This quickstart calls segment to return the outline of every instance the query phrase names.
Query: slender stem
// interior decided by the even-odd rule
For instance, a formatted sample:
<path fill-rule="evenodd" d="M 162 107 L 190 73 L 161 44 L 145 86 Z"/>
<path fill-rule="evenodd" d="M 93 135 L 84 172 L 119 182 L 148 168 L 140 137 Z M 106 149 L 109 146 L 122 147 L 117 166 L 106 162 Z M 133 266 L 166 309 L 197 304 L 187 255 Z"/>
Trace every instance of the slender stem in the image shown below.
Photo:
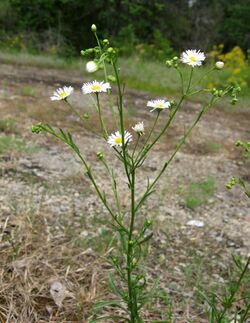
<path fill-rule="evenodd" d="M 191 69 L 188 83 L 187 88 L 185 94 L 187 96 L 190 89 L 192 79 L 193 73 L 194 68 L 192 66 Z"/>
<path fill-rule="evenodd" d="M 103 120 L 101 110 L 99 98 L 99 94 L 97 92 L 96 94 L 96 100 L 98 113 L 100 122 L 103 135 L 104 139 L 107 139 L 108 138 L 108 134 L 106 129 L 105 124 Z"/>
<path fill-rule="evenodd" d="M 72 111 L 73 113 L 77 115 L 82 122 L 85 122 L 85 120 L 75 108 L 71 105 L 67 99 L 63 100 L 65 101 Z"/>
<path fill-rule="evenodd" d="M 129 232 L 128 236 L 127 255 L 127 275 L 128 295 L 129 299 L 128 300 L 128 308 L 130 312 L 130 321 L 131 323 L 135 323 L 136 321 L 135 320 L 138 315 L 137 303 L 135 299 L 135 295 L 136 291 L 134 288 L 132 279 L 133 261 L 133 239 L 132 241 L 133 235 L 135 216 L 135 173 L 134 169 L 131 173 L 131 184 L 130 188 L 131 192 L 131 214 Z"/>
<path fill-rule="evenodd" d="M 109 99 L 109 104 L 110 108 L 115 124 L 116 128 L 117 126 L 117 122 L 114 109 L 112 96 L 111 95 L 111 91 L 109 90 L 107 91 Z M 103 66 L 104 72 L 105 82 L 108 82 L 107 70 L 106 66 L 105 59 L 103 59 Z M 96 32 L 94 34 L 97 41 L 98 46 L 102 55 L 103 51 L 103 50 L 99 40 L 99 38 Z"/>
<path fill-rule="evenodd" d="M 249 265 L 250 265 L 250 257 L 249 257 L 243 270 L 236 284 L 236 287 L 232 292 L 230 297 L 224 306 L 224 308 L 219 318 L 219 323 L 223 319 L 225 314 L 227 311 L 231 306 L 235 296 L 240 286 L 242 280 L 247 270 Z"/>
<path fill-rule="evenodd" d="M 182 96 L 184 96 L 184 81 L 183 76 L 181 70 L 177 67 L 176 69 L 180 77 L 181 82 L 181 86 Z"/>
<path fill-rule="evenodd" d="M 136 142 L 134 146 L 134 148 L 132 154 L 132 160 L 136 151 L 136 149 L 138 145 L 140 138 L 141 137 L 140 134 L 137 133 L 137 137 Z"/>
<path fill-rule="evenodd" d="M 114 195 L 117 207 L 117 210 L 120 217 L 121 219 L 121 209 L 120 200 L 117 188 L 117 185 L 115 177 L 113 170 L 110 169 L 105 159 L 103 157 L 101 160 L 107 171 L 111 179 L 112 183 L 112 188 Z"/>
<path fill-rule="evenodd" d="M 200 84 L 201 81 L 212 72 L 217 68 L 214 67 L 207 72 L 202 75 L 198 80 L 199 81 L 197 81 L 193 84 L 196 85 Z"/>
<path fill-rule="evenodd" d="M 120 121 L 120 129 L 122 137 L 122 151 L 124 163 L 125 170 L 129 184 L 130 185 L 131 185 L 131 181 L 128 167 L 128 163 L 126 154 L 125 139 L 124 137 L 125 133 L 124 125 L 123 112 L 123 96 L 122 92 L 121 87 L 119 76 L 116 64 L 113 60 L 112 63 L 117 83 L 118 91 L 118 106 Z"/>

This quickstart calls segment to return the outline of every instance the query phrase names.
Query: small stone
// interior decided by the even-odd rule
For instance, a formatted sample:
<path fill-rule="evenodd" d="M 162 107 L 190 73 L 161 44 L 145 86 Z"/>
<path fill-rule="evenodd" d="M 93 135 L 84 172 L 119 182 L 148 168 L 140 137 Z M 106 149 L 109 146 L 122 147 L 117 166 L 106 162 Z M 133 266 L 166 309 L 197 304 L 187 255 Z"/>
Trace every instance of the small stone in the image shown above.
<path fill-rule="evenodd" d="M 204 222 L 203 221 L 195 220 L 191 220 L 187 222 L 186 225 L 191 226 L 199 227 L 203 227 L 204 226 Z"/>

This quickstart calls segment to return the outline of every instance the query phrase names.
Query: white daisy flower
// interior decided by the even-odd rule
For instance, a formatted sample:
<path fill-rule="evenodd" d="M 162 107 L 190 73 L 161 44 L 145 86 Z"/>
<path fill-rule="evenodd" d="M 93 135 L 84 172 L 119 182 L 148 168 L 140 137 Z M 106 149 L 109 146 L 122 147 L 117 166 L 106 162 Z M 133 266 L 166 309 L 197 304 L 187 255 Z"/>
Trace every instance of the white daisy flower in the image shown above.
<path fill-rule="evenodd" d="M 193 67 L 197 66 L 201 66 L 203 61 L 205 60 L 205 54 L 199 50 L 187 50 L 181 54 L 180 60 L 184 63 L 189 65 Z"/>
<path fill-rule="evenodd" d="M 97 71 L 98 69 L 98 65 L 93 61 L 89 61 L 88 63 L 87 61 L 86 67 L 86 71 L 89 73 L 93 73 Z"/>
<path fill-rule="evenodd" d="M 135 125 L 134 127 L 131 128 L 140 135 L 144 134 L 144 123 L 142 122 L 140 122 L 136 124 Z"/>
<path fill-rule="evenodd" d="M 50 98 L 52 101 L 57 100 L 64 100 L 73 93 L 74 90 L 73 87 L 69 86 L 70 87 L 65 86 L 62 88 L 58 88 L 55 92 L 54 90 L 53 96 L 50 97 Z"/>
<path fill-rule="evenodd" d="M 148 107 L 152 107 L 153 109 L 149 111 L 151 112 L 157 109 L 158 110 L 162 110 L 170 107 L 170 102 L 168 101 L 163 100 L 160 99 L 156 100 L 148 101 L 147 104 Z"/>
<path fill-rule="evenodd" d="M 117 146 L 121 147 L 122 145 L 122 136 L 120 132 L 118 131 L 117 131 L 113 134 L 112 134 L 109 136 L 107 141 L 110 146 L 113 147 Z M 132 136 L 129 132 L 125 131 L 124 136 L 124 140 L 125 144 L 126 144 L 132 141 Z"/>
<path fill-rule="evenodd" d="M 82 90 L 84 94 L 98 93 L 103 92 L 107 92 L 108 89 L 111 89 L 110 83 L 104 83 L 104 81 L 99 82 L 95 80 L 91 83 L 84 83 L 82 87 Z"/>

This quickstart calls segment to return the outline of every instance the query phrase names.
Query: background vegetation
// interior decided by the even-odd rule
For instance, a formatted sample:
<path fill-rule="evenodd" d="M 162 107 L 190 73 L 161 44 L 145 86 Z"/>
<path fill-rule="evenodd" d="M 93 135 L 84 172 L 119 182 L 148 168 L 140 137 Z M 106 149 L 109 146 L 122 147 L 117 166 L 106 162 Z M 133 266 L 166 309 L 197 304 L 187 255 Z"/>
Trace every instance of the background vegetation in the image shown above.
<path fill-rule="evenodd" d="M 135 47 L 140 54 L 153 54 L 158 59 L 164 51 L 164 59 L 167 55 L 171 55 L 175 50 L 179 51 L 189 47 L 198 47 L 207 51 L 212 49 L 213 44 L 224 44 L 224 50 L 228 51 L 237 46 L 241 47 L 245 53 L 249 49 L 250 37 L 250 0 L 157 0 L 97 0 L 93 2 L 77 0 L 0 0 L 0 26 L 1 32 L 0 37 L 1 45 L 17 49 L 29 48 L 34 51 L 45 51 L 66 56 L 79 53 L 82 48 L 90 46 L 93 41 L 89 32 L 89 26 L 93 23 L 101 27 L 100 34 L 104 37 L 111 36 L 113 42 L 120 47 L 125 54 L 130 54 Z"/>

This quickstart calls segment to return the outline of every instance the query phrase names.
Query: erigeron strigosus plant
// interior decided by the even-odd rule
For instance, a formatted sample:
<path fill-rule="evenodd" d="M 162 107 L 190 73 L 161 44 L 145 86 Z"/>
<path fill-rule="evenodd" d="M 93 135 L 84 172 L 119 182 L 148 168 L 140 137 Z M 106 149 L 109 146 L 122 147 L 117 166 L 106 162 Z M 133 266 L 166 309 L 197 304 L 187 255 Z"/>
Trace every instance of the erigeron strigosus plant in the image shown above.
<path fill-rule="evenodd" d="M 146 278 L 140 266 L 143 250 L 153 235 L 151 230 L 152 222 L 150 218 L 145 219 L 142 224 L 136 223 L 138 214 L 143 204 L 154 191 L 156 185 L 171 162 L 201 118 L 217 101 L 226 96 L 230 96 L 232 104 L 236 103 L 236 97 L 240 89 L 231 85 L 220 90 L 214 89 L 210 90 L 201 87 L 202 78 L 197 82 L 193 82 L 193 76 L 197 67 L 201 66 L 205 58 L 205 54 L 197 50 L 188 50 L 183 53 L 180 58 L 176 57 L 165 62 L 169 68 L 174 68 L 180 77 L 180 98 L 175 101 L 169 101 L 165 99 L 157 99 L 147 102 L 147 106 L 152 113 L 153 120 L 151 129 L 145 129 L 143 120 L 132 127 L 133 135 L 124 127 L 124 109 L 123 105 L 124 87 L 121 83 L 118 65 L 117 50 L 109 46 L 109 40 L 99 40 L 96 26 L 92 25 L 91 29 L 97 41 L 96 47 L 81 51 L 82 55 L 91 59 L 87 64 L 86 68 L 88 72 L 94 72 L 100 69 L 104 71 L 104 81 L 95 81 L 83 84 L 82 89 L 83 95 L 92 95 L 98 116 L 101 130 L 100 139 L 104 140 L 111 148 L 115 156 L 123 166 L 130 195 L 130 211 L 128 212 L 121 206 L 115 171 L 102 152 L 97 152 L 97 157 L 110 176 L 114 200 L 108 200 L 105 193 L 97 181 L 91 166 L 75 142 L 72 135 L 60 128 L 56 129 L 47 124 L 40 123 L 31 127 L 34 133 L 46 132 L 62 141 L 71 148 L 80 160 L 86 173 L 96 192 L 111 218 L 109 223 L 112 229 L 118 236 L 119 250 L 112 256 L 108 260 L 112 265 L 116 273 L 117 283 L 111 275 L 109 280 L 112 291 L 117 296 L 117 300 L 106 300 L 98 303 L 98 309 L 110 305 L 119 309 L 119 314 L 113 313 L 93 318 L 91 322 L 112 319 L 116 322 L 120 321 L 133 323 L 138 322 L 143 322 L 141 313 L 144 305 L 154 297 L 156 287 L 156 283 L 148 290 Z M 173 152 L 160 168 L 157 175 L 152 181 L 148 179 L 145 183 L 145 189 L 143 193 L 136 191 L 137 172 L 154 147 L 166 132 L 183 106 L 184 101 L 199 93 L 209 94 L 209 101 L 202 107 L 191 125 L 186 130 Z M 68 99 L 73 92 L 73 88 L 65 86 L 54 92 L 50 100 L 63 100 L 81 121 L 86 121 L 79 111 L 72 106 Z M 112 135 L 108 133 L 100 100 L 100 95 L 108 95 L 113 124 L 115 131 Z M 189 71 L 188 79 L 185 79 L 180 64 L 188 65 Z M 113 85 L 117 87 L 117 101 L 115 101 L 112 92 Z M 224 67 L 220 64 L 216 64 L 209 73 Z M 160 118 L 165 120 L 161 129 L 158 128 Z M 111 66 L 112 74 L 108 75 L 108 65 Z M 140 229 L 135 230 L 135 224 L 139 225 Z"/>

